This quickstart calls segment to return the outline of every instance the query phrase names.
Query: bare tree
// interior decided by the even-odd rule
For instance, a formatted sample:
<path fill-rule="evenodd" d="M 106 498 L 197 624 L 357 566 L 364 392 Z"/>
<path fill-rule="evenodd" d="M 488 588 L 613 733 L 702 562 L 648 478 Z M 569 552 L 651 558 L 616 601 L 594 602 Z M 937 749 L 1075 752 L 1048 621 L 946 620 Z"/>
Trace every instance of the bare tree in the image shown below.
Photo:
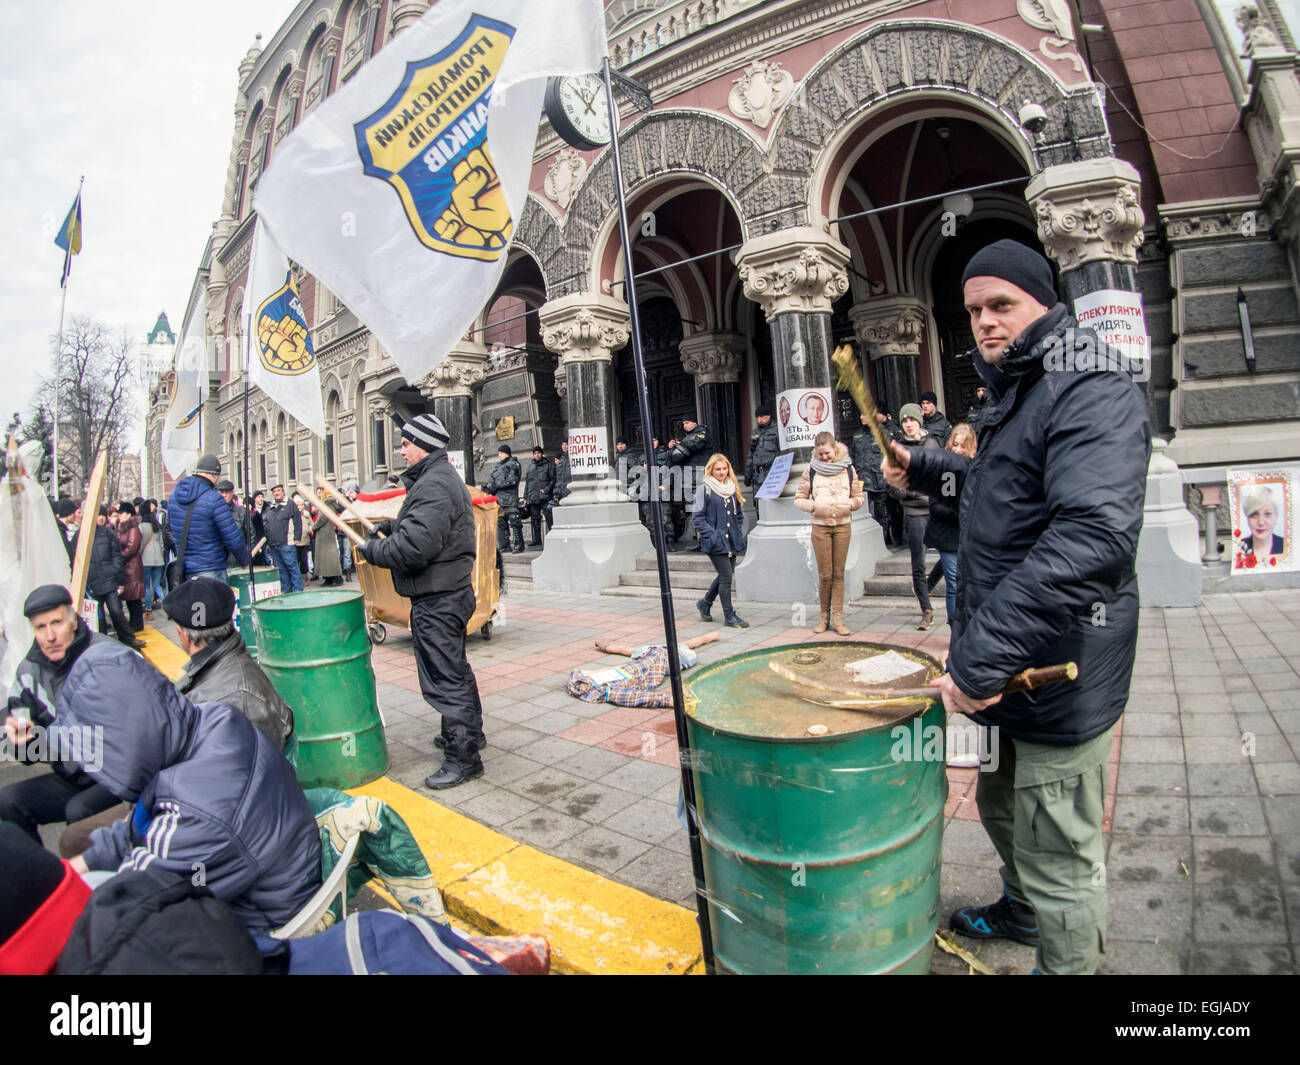
<path fill-rule="evenodd" d="M 108 451 L 107 495 L 116 495 L 122 456 L 135 415 L 136 376 L 133 355 L 136 343 L 129 330 L 114 335 L 106 325 L 88 317 L 75 316 L 65 328 L 61 363 L 59 408 L 60 485 L 77 497 L 83 493 L 99 452 Z M 53 420 L 54 380 L 46 377 L 35 396 L 33 418 Z"/>

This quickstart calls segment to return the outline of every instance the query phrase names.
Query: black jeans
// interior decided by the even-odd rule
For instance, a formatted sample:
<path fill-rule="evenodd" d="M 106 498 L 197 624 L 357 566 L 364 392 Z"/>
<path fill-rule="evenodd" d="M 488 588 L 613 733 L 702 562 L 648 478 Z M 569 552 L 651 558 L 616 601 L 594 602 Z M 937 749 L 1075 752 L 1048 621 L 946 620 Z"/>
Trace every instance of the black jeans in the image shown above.
<path fill-rule="evenodd" d="M 714 567 L 717 574 L 703 600 L 710 608 L 715 599 L 721 599 L 724 615 L 728 618 L 734 615 L 731 595 L 734 570 L 734 557 L 719 553 L 708 556 Z"/>
<path fill-rule="evenodd" d="M 80 789 L 51 771 L 11 784 L 0 791 L 0 820 L 15 824 L 40 844 L 39 825 L 66 822 L 70 824 L 95 815 L 117 804 L 119 800 L 101 785 L 96 784 Z"/>
<path fill-rule="evenodd" d="M 501 508 L 498 516 L 497 537 L 497 543 L 498 551 L 503 552 L 510 551 L 514 547 L 522 551 L 524 544 L 521 515 L 519 506 Z"/>
<path fill-rule="evenodd" d="M 925 566 L 925 551 L 924 538 L 929 515 L 906 515 L 906 527 L 911 560 L 913 588 L 922 610 L 927 611 L 931 610 Z"/>
<path fill-rule="evenodd" d="M 475 677 L 466 655 L 466 626 L 476 607 L 474 589 L 468 585 L 461 591 L 412 601 L 410 621 L 421 691 L 426 701 L 442 715 L 442 735 L 448 739 L 447 759 L 474 765 L 480 761 L 478 754 L 486 742 L 482 728 L 482 708 Z"/>
<path fill-rule="evenodd" d="M 129 644 L 134 641 L 135 637 L 127 620 L 119 594 L 116 590 L 103 595 L 95 596 L 100 605 L 100 633 L 106 633 L 104 615 L 106 614 L 119 641 Z"/>

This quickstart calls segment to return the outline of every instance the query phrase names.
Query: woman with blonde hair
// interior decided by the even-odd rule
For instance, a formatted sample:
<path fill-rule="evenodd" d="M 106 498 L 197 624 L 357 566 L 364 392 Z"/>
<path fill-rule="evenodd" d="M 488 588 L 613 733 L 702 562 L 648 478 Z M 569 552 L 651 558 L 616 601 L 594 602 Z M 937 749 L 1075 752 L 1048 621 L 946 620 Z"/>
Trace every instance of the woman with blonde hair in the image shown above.
<path fill-rule="evenodd" d="M 1241 511 L 1247 520 L 1249 534 L 1241 540 L 1238 546 L 1239 558 L 1238 567 L 1253 568 L 1260 565 L 1268 565 L 1274 557 L 1284 555 L 1286 550 L 1285 538 L 1274 533 L 1278 517 L 1278 507 L 1269 486 L 1256 484 L 1248 487 L 1242 495 Z M 1248 557 L 1252 558 L 1250 562 L 1244 561 Z"/>
<path fill-rule="evenodd" d="M 851 635 L 843 620 L 844 572 L 851 535 L 851 515 L 865 503 L 863 487 L 851 463 L 847 447 L 826 430 L 815 436 L 812 459 L 799 484 L 794 502 L 796 507 L 812 515 L 812 543 L 819 574 L 820 622 L 812 630 L 819 635 L 831 627 L 841 636 Z"/>
<path fill-rule="evenodd" d="M 693 507 L 693 524 L 698 533 L 701 551 L 709 556 L 717 574 L 705 596 L 696 604 L 702 621 L 712 622 L 711 609 L 714 599 L 721 598 L 725 623 L 728 627 L 747 628 L 748 624 L 734 610 L 731 595 L 736 557 L 745 551 L 746 545 L 742 507 L 744 502 L 739 483 L 729 460 L 722 453 L 715 453 L 708 460 L 705 477 L 697 492 Z"/>
<path fill-rule="evenodd" d="M 957 563 L 959 539 L 958 510 L 955 498 L 950 502 L 942 497 L 931 496 L 929 506 L 929 518 L 923 543 L 939 552 L 941 562 L 930 572 L 928 586 L 932 590 L 942 573 L 945 585 L 945 597 L 948 625 L 952 625 L 955 617 L 957 592 L 959 576 Z M 977 437 L 971 425 L 964 422 L 953 427 L 945 450 L 974 459 L 977 448 Z"/>

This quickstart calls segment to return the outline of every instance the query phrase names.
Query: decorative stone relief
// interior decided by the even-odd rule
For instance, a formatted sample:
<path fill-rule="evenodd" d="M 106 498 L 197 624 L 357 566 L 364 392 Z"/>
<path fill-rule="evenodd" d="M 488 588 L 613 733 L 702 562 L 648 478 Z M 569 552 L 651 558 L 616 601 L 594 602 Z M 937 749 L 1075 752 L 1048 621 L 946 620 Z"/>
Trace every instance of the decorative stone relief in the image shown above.
<path fill-rule="evenodd" d="M 743 337 L 732 333 L 703 333 L 684 338 L 679 345 L 683 368 L 698 379 L 699 384 L 738 383 L 744 362 L 745 342 Z"/>
<path fill-rule="evenodd" d="M 788 72 L 782 70 L 779 63 L 754 60 L 735 81 L 728 98 L 728 108 L 736 117 L 748 120 L 761 129 L 767 128 L 776 112 L 789 100 L 794 90 L 794 80 Z"/>
<path fill-rule="evenodd" d="M 746 297 L 761 304 L 769 320 L 779 314 L 794 311 L 806 313 L 830 313 L 834 302 L 848 290 L 849 284 L 846 269 L 850 256 L 847 248 L 824 232 L 808 227 L 791 227 L 748 240 L 737 255 L 738 271 Z"/>
<path fill-rule="evenodd" d="M 558 365 L 554 375 L 554 387 L 561 401 L 565 400 L 567 396 L 567 380 L 562 358 L 559 365 Z"/>
<path fill-rule="evenodd" d="M 458 346 L 452 349 L 444 359 L 419 382 L 418 387 L 422 395 L 429 399 L 462 396 L 472 396 L 474 389 L 481 385 L 487 376 L 488 352 L 482 345 L 462 341 Z"/>
<path fill-rule="evenodd" d="M 1037 218 L 1038 235 L 1050 257 L 1056 260 L 1062 270 L 1070 270 L 1089 262 L 1105 260 L 1136 264 L 1136 250 L 1143 240 L 1142 228 L 1146 219 L 1138 201 L 1139 177 L 1132 166 L 1114 157 L 1050 166 L 1035 175 L 1024 193 Z"/>
<path fill-rule="evenodd" d="M 1282 44 L 1275 31 L 1263 21 L 1259 9 L 1253 4 L 1244 4 L 1235 10 L 1235 19 L 1243 35 L 1243 56 L 1253 58 L 1259 49 L 1282 49 Z"/>
<path fill-rule="evenodd" d="M 1058 49 L 1071 49 L 1075 41 L 1075 35 L 1070 10 L 1066 0 L 1017 0 L 1017 11 L 1023 21 L 1034 28 L 1048 31 L 1049 35 L 1040 39 L 1039 50 L 1050 60 L 1068 60 L 1079 74 L 1083 74 L 1085 69 L 1081 58 L 1072 51 L 1062 52 Z"/>
<path fill-rule="evenodd" d="M 543 342 L 547 348 L 561 356 L 562 364 L 579 361 L 610 360 L 613 352 L 626 344 L 630 336 L 628 309 L 623 301 L 595 293 L 578 293 L 544 303 L 540 313 Z"/>
<path fill-rule="evenodd" d="M 587 161 L 573 148 L 567 147 L 559 152 L 545 176 L 543 188 L 546 196 L 563 210 L 567 209 L 572 200 L 588 169 Z"/>
<path fill-rule="evenodd" d="M 857 304 L 850 309 L 849 315 L 854 327 L 856 339 L 866 347 L 871 358 L 899 355 L 919 356 L 927 318 L 925 308 L 915 299 L 886 298 Z"/>

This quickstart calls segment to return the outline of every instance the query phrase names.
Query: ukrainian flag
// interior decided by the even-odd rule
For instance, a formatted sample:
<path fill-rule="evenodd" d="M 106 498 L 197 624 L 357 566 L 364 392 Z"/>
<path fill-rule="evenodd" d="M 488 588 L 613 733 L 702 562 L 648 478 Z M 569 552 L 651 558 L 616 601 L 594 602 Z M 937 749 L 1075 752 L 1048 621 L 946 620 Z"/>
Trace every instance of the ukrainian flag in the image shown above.
<path fill-rule="evenodd" d="M 80 190 L 55 240 L 56 245 L 65 251 L 65 260 L 61 282 L 61 286 L 65 285 L 70 272 L 71 256 L 80 253 L 82 246 L 82 228 L 81 195 Z"/>

